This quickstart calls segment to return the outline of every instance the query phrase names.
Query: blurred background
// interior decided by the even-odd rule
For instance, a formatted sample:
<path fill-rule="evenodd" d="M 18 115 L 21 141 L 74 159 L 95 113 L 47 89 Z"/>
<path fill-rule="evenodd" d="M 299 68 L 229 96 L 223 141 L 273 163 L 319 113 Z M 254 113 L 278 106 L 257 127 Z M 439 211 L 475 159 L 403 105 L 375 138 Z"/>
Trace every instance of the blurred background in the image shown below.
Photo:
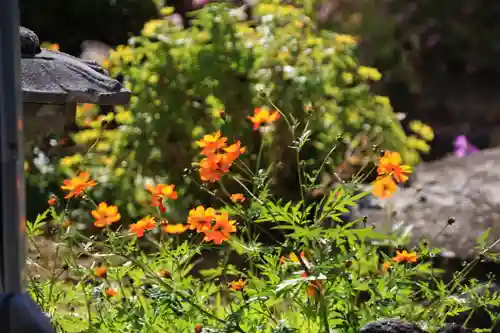
<path fill-rule="evenodd" d="M 436 136 L 431 151 L 423 159 L 436 159 L 451 151 L 453 138 L 461 134 L 467 135 L 472 142 L 481 148 L 499 145 L 498 128 L 500 121 L 500 114 L 497 110 L 498 98 L 497 90 L 499 83 L 500 26 L 497 22 L 500 6 L 488 1 L 447 0 L 443 1 L 421 0 L 331 0 L 317 1 L 318 20 L 323 27 L 362 36 L 360 52 L 364 63 L 379 68 L 384 78 L 377 86 L 378 91 L 389 96 L 396 112 L 407 113 L 408 119 L 417 118 L 433 126 Z M 82 54 L 82 43 L 89 40 L 102 42 L 112 47 L 126 43 L 129 37 L 139 34 L 145 22 L 160 15 L 154 0 L 73 0 L 70 6 L 64 0 L 51 0 L 42 2 L 34 0 L 20 0 L 22 24 L 36 31 L 42 41 L 57 42 L 63 51 L 75 55 Z M 177 12 L 186 20 L 189 12 L 203 6 L 208 0 L 165 1 L 166 5 L 174 6 Z M 245 1 L 234 1 L 238 5 L 243 5 Z"/>

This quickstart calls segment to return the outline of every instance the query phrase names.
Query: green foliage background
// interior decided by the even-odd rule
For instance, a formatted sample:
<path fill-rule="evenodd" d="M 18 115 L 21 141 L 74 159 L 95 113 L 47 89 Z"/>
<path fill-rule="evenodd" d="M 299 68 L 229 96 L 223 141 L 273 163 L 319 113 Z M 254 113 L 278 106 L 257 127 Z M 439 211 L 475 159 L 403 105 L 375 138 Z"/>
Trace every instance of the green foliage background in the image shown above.
<path fill-rule="evenodd" d="M 80 155 L 53 162 L 56 166 L 51 176 L 56 182 L 73 174 L 77 168 L 92 168 L 102 175 L 100 201 L 113 201 L 135 217 L 144 211 L 139 204 L 146 199 L 144 184 L 148 179 L 176 184 L 185 200 L 172 209 L 173 218 L 182 220 L 187 209 L 198 203 L 210 200 L 182 175 L 191 170 L 191 163 L 197 159 L 198 150 L 194 142 L 204 134 L 220 130 L 233 141 L 240 140 L 247 147 L 246 162 L 257 173 L 272 165 L 279 165 L 279 171 L 273 175 L 273 184 L 276 195 L 288 199 L 297 199 L 299 194 L 294 150 L 289 148 L 291 137 L 289 126 L 311 138 L 301 155 L 308 167 L 315 170 L 328 154 L 333 165 L 339 165 L 351 153 L 359 150 L 369 160 L 376 156 L 371 145 L 400 152 L 406 163 L 413 164 L 419 162 L 419 151 L 428 151 L 428 146 L 424 139 L 406 135 L 390 105 L 388 98 L 374 94 L 370 84 L 381 79 L 381 74 L 375 69 L 361 65 L 355 56 L 356 44 L 351 37 L 320 29 L 303 8 L 262 2 L 254 8 L 254 19 L 246 22 L 236 9 L 224 4 L 209 5 L 194 14 L 191 28 L 182 29 L 167 19 L 172 9 L 163 9 L 164 18 L 147 22 L 140 36 L 131 38 L 128 45 L 117 47 L 110 57 L 110 74 L 123 76 L 133 95 L 129 109 L 117 108 L 117 114 L 102 115 L 90 123 L 82 111 L 79 123 L 85 127 L 72 137 L 80 146 Z M 280 119 L 272 135 L 252 131 L 252 124 L 247 118 L 255 107 L 280 108 L 294 117 L 292 125 Z M 259 152 L 264 141 L 274 148 L 261 156 Z M 82 166 L 84 153 L 94 162 Z M 112 121 L 116 125 L 111 129 L 105 124 Z M 421 135 L 428 141 L 433 135 Z"/>

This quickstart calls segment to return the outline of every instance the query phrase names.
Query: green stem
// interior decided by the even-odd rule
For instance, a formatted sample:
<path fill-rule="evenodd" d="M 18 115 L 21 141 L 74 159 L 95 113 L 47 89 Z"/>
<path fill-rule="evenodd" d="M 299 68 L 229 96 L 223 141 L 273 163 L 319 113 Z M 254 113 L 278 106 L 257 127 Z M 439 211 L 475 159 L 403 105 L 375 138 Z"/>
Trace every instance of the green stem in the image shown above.
<path fill-rule="evenodd" d="M 330 333 L 330 331 L 328 319 L 328 310 L 326 305 L 326 301 L 324 296 L 322 296 L 321 306 L 322 308 L 322 314 L 326 333 Z"/>
<path fill-rule="evenodd" d="M 259 174 L 260 166 L 263 150 L 263 149 L 265 145 L 264 139 L 262 137 L 261 145 L 260 145 L 256 163 L 256 169 L 255 174 L 258 178 Z M 253 187 L 252 192 L 255 193 L 256 193 L 257 187 L 257 183 L 254 179 L 253 181 Z"/>
<path fill-rule="evenodd" d="M 161 285 L 181 298 L 181 299 L 189 304 L 201 313 L 217 321 L 222 324 L 226 325 L 226 321 L 212 314 L 204 309 L 199 305 L 193 302 L 185 295 L 179 291 L 174 289 L 163 280 L 158 278 L 158 276 L 151 271 L 148 266 L 144 265 L 133 257 L 131 257 L 124 255 L 120 255 L 123 257 L 131 261 L 145 272 L 148 272 L 152 278 L 156 280 Z M 238 332 L 243 333 L 247 333 L 237 326 L 235 328 Z"/>

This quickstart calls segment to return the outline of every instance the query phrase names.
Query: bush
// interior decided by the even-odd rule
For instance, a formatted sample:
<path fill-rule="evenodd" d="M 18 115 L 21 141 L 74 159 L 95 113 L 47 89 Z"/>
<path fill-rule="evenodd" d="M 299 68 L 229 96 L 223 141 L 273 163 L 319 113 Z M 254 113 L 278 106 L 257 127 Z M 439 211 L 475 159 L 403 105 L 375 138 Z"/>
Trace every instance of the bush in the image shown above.
<path fill-rule="evenodd" d="M 129 109 L 119 109 L 116 115 L 101 115 L 95 127 L 81 131 L 73 137 L 77 143 L 90 146 L 98 139 L 97 151 L 91 153 L 94 163 L 101 165 L 103 160 L 109 162 L 107 186 L 103 188 L 103 201 L 111 195 L 120 206 L 128 204 L 128 214 L 139 216 L 142 209 L 131 203 L 132 196 L 139 202 L 144 201 L 144 183 L 152 177 L 178 185 L 186 200 L 175 205 L 178 211 L 184 211 L 196 200 L 211 200 L 198 191 L 196 184 L 183 181 L 182 175 L 191 168 L 190 162 L 195 154 L 193 138 L 220 128 L 229 138 L 238 137 L 247 144 L 247 164 L 251 170 L 265 170 L 272 165 L 280 166 L 273 174 L 272 185 L 277 195 L 287 199 L 299 199 L 301 191 L 297 186 L 296 152 L 288 146 L 300 144 L 290 139 L 299 132 L 308 138 L 300 157 L 311 171 L 328 155 L 335 166 L 343 163 L 344 171 L 334 170 L 347 180 L 356 175 L 365 161 L 374 159 L 373 146 L 399 151 L 410 165 L 419 161 L 419 152 L 429 149 L 424 139 L 406 136 L 392 110 L 388 98 L 371 93 L 370 84 L 382 77 L 376 69 L 360 65 L 353 55 L 356 45 L 355 37 L 317 30 L 313 21 L 299 8 L 283 5 L 261 4 L 255 7 L 256 19 L 250 22 L 241 21 L 234 9 L 223 5 L 210 5 L 195 13 L 190 29 L 182 29 L 167 19 L 172 10 L 164 9 L 165 19 L 148 21 L 140 36 L 131 39 L 129 45 L 118 47 L 109 60 L 109 70 L 114 75 L 122 75 L 134 95 Z M 292 133 L 283 122 L 276 125 L 277 135 L 271 137 L 258 131 L 251 131 L 247 119 L 256 109 L 271 110 L 281 108 L 291 112 Z M 98 122 L 104 120 L 117 122 L 118 127 L 103 131 Z M 260 153 L 262 144 L 269 144 L 273 147 L 266 153 Z M 345 166 L 350 163 L 355 166 L 351 170 Z M 230 188 L 236 184 L 225 184 Z"/>

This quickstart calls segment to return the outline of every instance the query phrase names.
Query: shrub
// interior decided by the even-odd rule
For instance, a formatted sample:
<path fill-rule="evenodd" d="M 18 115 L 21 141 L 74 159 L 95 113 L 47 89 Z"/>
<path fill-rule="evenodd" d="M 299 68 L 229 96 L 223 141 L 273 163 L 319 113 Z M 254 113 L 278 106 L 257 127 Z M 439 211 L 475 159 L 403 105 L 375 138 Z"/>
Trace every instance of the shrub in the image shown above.
<path fill-rule="evenodd" d="M 134 96 L 129 109 L 119 109 L 116 115 L 102 115 L 99 119 L 117 122 L 119 127 L 103 131 L 97 127 L 83 130 L 74 136 L 77 143 L 90 146 L 99 140 L 97 152 L 92 152 L 96 166 L 105 160 L 109 162 L 107 186 L 103 188 L 103 201 L 111 192 L 118 205 L 129 205 L 128 214 L 139 216 L 141 208 L 131 203 L 131 196 L 140 202 L 144 201 L 144 191 L 134 190 L 152 177 L 178 185 L 187 199 L 175 207 L 184 212 L 192 200 L 210 200 L 200 193 L 196 184 L 184 182 L 182 174 L 191 168 L 190 162 L 195 154 L 193 138 L 220 128 L 229 138 L 237 137 L 246 142 L 248 153 L 245 161 L 252 170 L 265 169 L 274 164 L 281 166 L 271 179 L 276 193 L 286 199 L 298 199 L 296 153 L 289 148 L 293 134 L 282 121 L 276 125 L 276 135 L 272 137 L 258 131 L 249 130 L 252 125 L 246 119 L 257 110 L 282 108 L 290 111 L 292 124 L 308 129 L 301 132 L 308 138 L 300 156 L 311 171 L 328 155 L 336 165 L 346 160 L 357 164 L 352 171 L 340 174 L 347 180 L 359 171 L 361 157 L 372 160 L 375 156 L 372 146 L 399 151 L 410 165 L 419 161 L 418 150 L 425 151 L 429 148 L 424 140 L 406 136 L 394 114 L 386 97 L 374 95 L 370 90 L 370 83 L 379 80 L 381 75 L 376 69 L 360 65 L 353 55 L 357 38 L 318 29 L 302 9 L 289 6 L 262 3 L 255 7 L 256 19 L 250 22 L 241 21 L 235 10 L 223 5 L 210 5 L 195 13 L 190 29 L 182 29 L 169 21 L 170 8 L 164 10 L 165 18 L 151 21 L 145 25 L 141 35 L 131 39 L 129 45 L 118 47 L 109 60 L 110 73 L 123 76 Z M 260 154 L 262 144 L 271 144 L 273 148 Z M 335 149 L 329 152 L 326 148 L 334 145 Z"/>

